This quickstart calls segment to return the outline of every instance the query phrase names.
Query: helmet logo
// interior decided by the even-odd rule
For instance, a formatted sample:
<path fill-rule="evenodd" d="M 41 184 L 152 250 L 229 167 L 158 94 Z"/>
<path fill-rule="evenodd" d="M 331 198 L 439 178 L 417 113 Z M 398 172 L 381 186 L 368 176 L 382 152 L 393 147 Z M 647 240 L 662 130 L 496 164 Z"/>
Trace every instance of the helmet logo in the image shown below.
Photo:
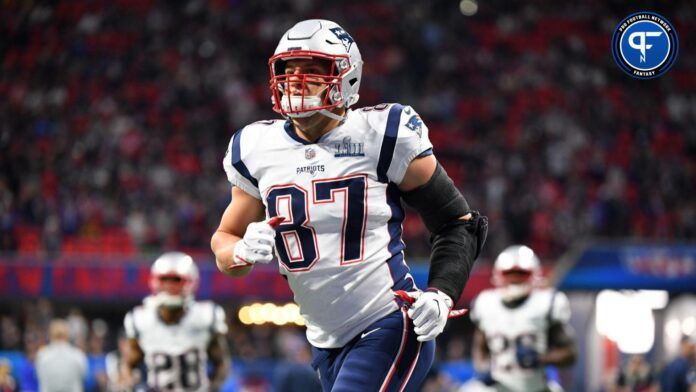
<path fill-rule="evenodd" d="M 339 27 L 335 27 L 330 29 L 329 29 L 343 44 L 346 50 L 346 52 L 349 52 L 350 47 L 354 41 L 353 39 L 343 28 Z"/>

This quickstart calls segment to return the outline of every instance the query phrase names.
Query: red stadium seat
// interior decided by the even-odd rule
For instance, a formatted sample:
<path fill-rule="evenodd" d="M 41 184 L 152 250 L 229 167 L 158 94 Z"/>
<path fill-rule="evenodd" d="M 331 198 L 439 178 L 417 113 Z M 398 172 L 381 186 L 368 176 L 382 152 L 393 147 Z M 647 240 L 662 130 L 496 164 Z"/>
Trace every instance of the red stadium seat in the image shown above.
<path fill-rule="evenodd" d="M 18 240 L 18 250 L 21 252 L 28 252 L 26 253 L 35 252 L 41 250 L 41 231 L 38 227 L 19 225 L 15 229 L 15 234 Z"/>

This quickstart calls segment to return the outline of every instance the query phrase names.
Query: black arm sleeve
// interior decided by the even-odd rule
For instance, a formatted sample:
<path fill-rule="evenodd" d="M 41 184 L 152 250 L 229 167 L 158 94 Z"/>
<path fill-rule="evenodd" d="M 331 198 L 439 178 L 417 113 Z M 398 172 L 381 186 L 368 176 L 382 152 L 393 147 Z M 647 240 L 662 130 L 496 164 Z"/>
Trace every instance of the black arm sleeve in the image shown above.
<path fill-rule="evenodd" d="M 459 298 L 467 281 L 474 262 L 478 256 L 486 239 L 488 223 L 486 217 L 481 215 L 476 211 L 471 211 L 466 201 L 438 162 L 435 173 L 426 184 L 402 195 L 404 201 L 418 211 L 431 234 L 432 251 L 430 260 L 431 264 L 428 281 L 428 286 L 437 288 L 452 298 L 455 303 Z M 469 213 L 473 214 L 472 218 L 466 221 L 459 218 Z"/>

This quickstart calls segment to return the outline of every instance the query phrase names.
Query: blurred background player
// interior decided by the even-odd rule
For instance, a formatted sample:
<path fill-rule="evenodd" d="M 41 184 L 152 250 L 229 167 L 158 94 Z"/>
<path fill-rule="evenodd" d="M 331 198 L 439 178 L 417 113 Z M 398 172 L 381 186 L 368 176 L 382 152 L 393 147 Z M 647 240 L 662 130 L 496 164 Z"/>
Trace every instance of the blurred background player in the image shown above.
<path fill-rule="evenodd" d="M 48 392 L 73 391 L 78 392 L 83 391 L 83 386 L 87 373 L 87 358 L 84 352 L 70 343 L 68 323 L 60 318 L 51 322 L 49 328 L 49 335 L 50 343 L 39 350 L 37 354 L 36 367 L 40 392 Z"/>
<path fill-rule="evenodd" d="M 548 365 L 567 366 L 574 363 L 576 354 L 574 341 L 569 327 L 570 309 L 567 296 L 550 288 L 539 288 L 541 270 L 539 259 L 528 246 L 514 245 L 503 250 L 494 262 L 493 282 L 496 287 L 482 291 L 474 302 L 471 317 L 476 326 L 472 357 L 484 383 L 500 391 L 539 391 L 554 390 L 561 387 L 548 383 L 544 367 Z"/>
<path fill-rule="evenodd" d="M 624 367 L 621 368 L 617 377 L 614 392 L 655 392 L 659 390 L 656 376 L 652 367 L 643 355 L 638 354 L 629 356 Z"/>
<path fill-rule="evenodd" d="M 144 358 L 147 370 L 147 387 L 165 391 L 214 391 L 220 388 L 229 371 L 228 350 L 225 338 L 227 327 L 224 309 L 210 301 L 195 301 L 194 295 L 199 279 L 198 270 L 191 256 L 178 252 L 169 252 L 160 256 L 151 267 L 151 283 L 152 295 L 145 298 L 142 305 L 135 308 L 126 315 L 124 322 L 126 335 L 131 340 L 122 369 L 122 385 L 130 388 L 136 383 L 130 371 Z M 208 376 L 208 360 L 212 365 L 212 374 Z"/>
<path fill-rule="evenodd" d="M 211 242 L 219 270 L 234 276 L 246 274 L 255 262 L 270 263 L 275 245 L 281 266 L 307 325 L 307 338 L 313 346 L 313 366 L 318 370 L 324 390 L 416 389 L 421 384 L 433 360 L 436 336 L 443 331 L 450 311 L 460 296 L 486 235 L 487 221 L 471 208 L 434 157 L 426 126 L 413 108 L 396 104 L 382 104 L 355 110 L 348 109 L 358 101 L 363 62 L 355 40 L 336 23 L 325 20 L 306 20 L 285 32 L 269 62 L 274 109 L 287 120 L 260 121 L 244 127 L 233 136 L 223 163 L 232 188 L 232 199 Z M 402 198 L 420 214 L 433 239 L 427 290 L 418 292 L 404 259 L 401 235 L 403 217 Z M 407 312 L 401 311 L 392 290 L 410 291 L 415 301 Z"/>
<path fill-rule="evenodd" d="M 680 342 L 677 356 L 669 361 L 660 374 L 660 386 L 662 392 L 696 392 L 696 338 L 688 336 L 683 336 Z"/>
<path fill-rule="evenodd" d="M 126 336 L 125 331 L 119 331 L 117 338 L 116 349 L 105 354 L 104 361 L 104 366 L 107 378 L 107 391 L 114 392 L 122 390 L 122 386 L 121 385 L 123 381 L 121 371 L 124 361 L 129 355 L 130 347 L 131 343 L 130 339 Z M 136 383 L 136 380 L 144 380 L 139 368 L 130 369 L 132 383 Z"/>
<path fill-rule="evenodd" d="M 12 375 L 12 371 L 11 364 L 8 360 L 0 358 L 0 392 L 17 392 L 19 387 L 16 381 Z"/>

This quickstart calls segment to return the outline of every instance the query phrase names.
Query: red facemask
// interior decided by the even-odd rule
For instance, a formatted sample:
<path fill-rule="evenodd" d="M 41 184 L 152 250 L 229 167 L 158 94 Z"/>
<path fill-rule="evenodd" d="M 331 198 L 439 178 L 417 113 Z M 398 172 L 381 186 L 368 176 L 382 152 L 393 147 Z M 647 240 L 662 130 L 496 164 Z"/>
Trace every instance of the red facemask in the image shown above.
<path fill-rule="evenodd" d="M 311 115 L 320 110 L 328 110 L 342 105 L 341 85 L 343 76 L 349 69 L 349 60 L 347 55 L 330 55 L 318 52 L 308 51 L 292 51 L 277 54 L 269 60 L 270 76 L 270 86 L 273 102 L 273 110 L 284 116 L 295 117 L 305 117 Z M 292 59 L 311 59 L 316 61 L 325 62 L 326 66 L 320 67 L 328 70 L 326 74 L 297 72 L 293 73 L 285 73 L 285 64 Z M 310 91 L 315 91 L 314 95 L 307 94 Z"/>

